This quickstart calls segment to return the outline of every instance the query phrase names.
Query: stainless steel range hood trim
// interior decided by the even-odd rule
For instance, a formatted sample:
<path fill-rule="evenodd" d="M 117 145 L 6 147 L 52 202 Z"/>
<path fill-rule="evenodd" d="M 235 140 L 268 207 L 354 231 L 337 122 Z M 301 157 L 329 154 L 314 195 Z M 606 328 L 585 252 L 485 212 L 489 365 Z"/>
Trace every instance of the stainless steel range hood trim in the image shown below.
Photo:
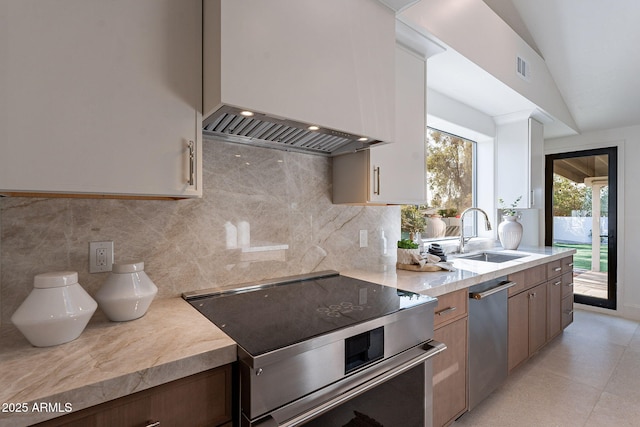
<path fill-rule="evenodd" d="M 308 128 L 313 125 L 254 112 L 249 117 L 242 114 L 245 110 L 235 107 L 226 105 L 221 107 L 203 121 L 203 136 L 228 142 L 301 153 L 319 155 L 328 157 L 365 150 L 377 145 L 381 145 L 387 143 L 380 140 L 361 135 L 357 135 L 328 128 L 320 127 L 315 131 Z M 367 141 L 360 141 L 364 137 Z"/>

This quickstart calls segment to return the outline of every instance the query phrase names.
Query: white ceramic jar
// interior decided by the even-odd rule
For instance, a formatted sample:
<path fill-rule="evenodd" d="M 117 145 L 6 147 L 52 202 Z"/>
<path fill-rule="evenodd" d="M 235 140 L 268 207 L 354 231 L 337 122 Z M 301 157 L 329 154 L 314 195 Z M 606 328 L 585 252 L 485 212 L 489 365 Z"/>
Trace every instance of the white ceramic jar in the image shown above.
<path fill-rule="evenodd" d="M 12 316 L 11 320 L 32 345 L 39 347 L 53 346 L 71 341 L 80 336 L 97 308 L 97 302 L 79 285 L 77 272 L 64 271 L 39 274 L 34 277 L 34 288 Z"/>
<path fill-rule="evenodd" d="M 121 264 L 117 263 L 113 264 L 112 271 L 108 278 L 96 294 L 95 297 L 100 307 L 111 321 L 127 321 L 136 319 L 141 317 L 145 314 L 149 307 L 158 290 L 156 286 L 147 275 L 144 271 L 144 262 Z"/>
<path fill-rule="evenodd" d="M 511 250 L 516 250 L 520 244 L 523 234 L 523 228 L 522 224 L 518 222 L 516 216 L 507 216 L 505 215 L 502 222 L 498 225 L 498 234 L 500 242 L 504 249 Z"/>

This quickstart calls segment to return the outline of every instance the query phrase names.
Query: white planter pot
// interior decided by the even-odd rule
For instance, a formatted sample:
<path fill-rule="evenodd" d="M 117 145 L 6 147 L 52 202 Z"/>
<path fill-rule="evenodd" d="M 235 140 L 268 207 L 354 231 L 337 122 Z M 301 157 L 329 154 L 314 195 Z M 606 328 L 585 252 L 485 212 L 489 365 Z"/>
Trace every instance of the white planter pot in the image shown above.
<path fill-rule="evenodd" d="M 498 234 L 501 245 L 504 249 L 513 250 L 517 249 L 521 241 L 523 233 L 523 226 L 517 220 L 517 216 L 503 216 L 503 220 L 498 227 Z"/>
<path fill-rule="evenodd" d="M 418 249 L 404 249 L 398 248 L 397 251 L 397 263 L 404 264 L 413 264 L 413 259 L 412 254 L 414 254 L 418 256 L 420 255 L 420 250 Z"/>

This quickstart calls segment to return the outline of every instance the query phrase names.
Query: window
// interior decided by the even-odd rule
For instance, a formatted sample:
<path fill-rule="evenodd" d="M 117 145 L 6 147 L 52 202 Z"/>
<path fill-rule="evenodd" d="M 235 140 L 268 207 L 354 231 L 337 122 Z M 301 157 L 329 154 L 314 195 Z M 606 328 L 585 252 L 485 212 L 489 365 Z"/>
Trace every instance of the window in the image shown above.
<path fill-rule="evenodd" d="M 460 215 L 466 208 L 475 206 L 476 169 L 475 165 L 476 151 L 476 142 L 432 128 L 428 128 L 426 144 L 427 196 L 427 204 L 416 207 L 412 206 L 405 206 L 402 210 L 402 225 L 403 237 L 408 237 L 409 232 L 416 232 L 419 228 L 424 227 L 420 232 L 423 238 L 432 239 L 452 238 L 460 236 Z M 475 221 L 466 221 L 465 226 L 465 236 L 471 236 L 476 235 Z M 420 212 L 421 216 L 426 217 L 426 222 L 415 221 L 416 209 Z"/>

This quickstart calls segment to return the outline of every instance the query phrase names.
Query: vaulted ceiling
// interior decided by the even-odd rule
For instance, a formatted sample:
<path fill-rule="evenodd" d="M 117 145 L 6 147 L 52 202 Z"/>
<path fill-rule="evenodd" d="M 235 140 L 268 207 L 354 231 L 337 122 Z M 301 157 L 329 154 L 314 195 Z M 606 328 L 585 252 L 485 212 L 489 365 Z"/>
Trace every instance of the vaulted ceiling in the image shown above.
<path fill-rule="evenodd" d="M 636 0 L 484 0 L 486 4 L 508 24 L 535 50 L 542 56 L 565 102 L 581 132 L 629 126 L 640 124 L 640 1 Z"/>

